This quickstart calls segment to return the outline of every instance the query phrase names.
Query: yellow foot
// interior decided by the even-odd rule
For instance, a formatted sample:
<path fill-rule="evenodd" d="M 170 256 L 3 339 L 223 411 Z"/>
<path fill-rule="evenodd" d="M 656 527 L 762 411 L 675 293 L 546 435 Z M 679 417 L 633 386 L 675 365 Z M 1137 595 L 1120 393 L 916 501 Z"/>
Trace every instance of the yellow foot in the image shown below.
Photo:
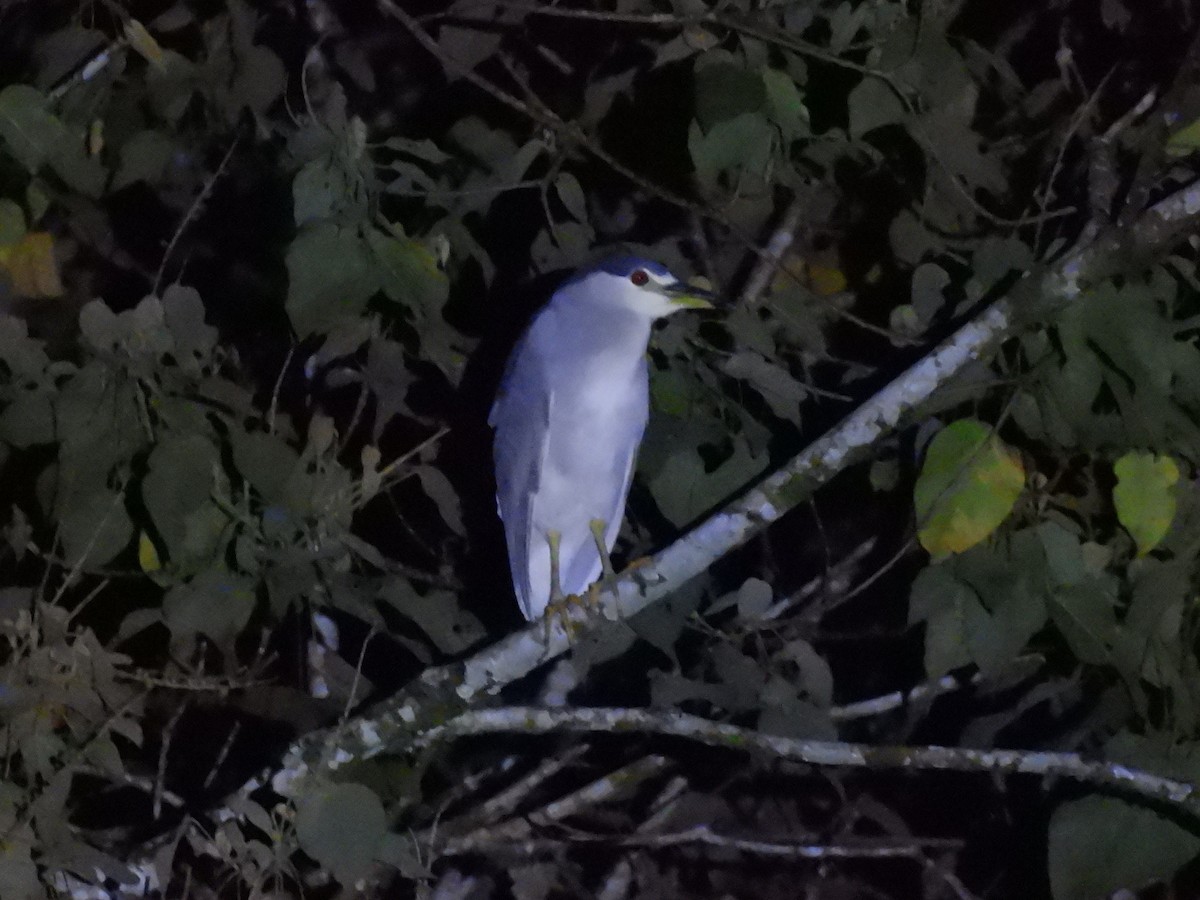
<path fill-rule="evenodd" d="M 595 594 L 594 605 L 599 612 L 599 593 L 607 590 L 616 602 L 613 607 L 615 614 L 608 617 L 619 620 L 624 617 L 619 607 L 619 593 L 616 588 L 616 582 L 627 575 L 651 564 L 652 557 L 641 557 L 631 561 L 619 572 L 613 571 L 597 580 L 588 590 L 589 595 Z M 635 573 L 635 579 L 640 582 Z"/>
<path fill-rule="evenodd" d="M 543 622 L 545 630 L 545 640 L 549 644 L 553 624 L 557 621 L 566 635 L 569 642 L 574 643 L 575 638 L 589 616 L 594 614 L 598 607 L 598 595 L 595 584 L 587 589 L 584 595 L 570 594 L 550 601 L 543 613 Z"/>
<path fill-rule="evenodd" d="M 627 564 L 624 572 L 628 572 L 635 571 L 648 565 L 652 562 L 652 557 L 644 556 L 631 561 Z"/>

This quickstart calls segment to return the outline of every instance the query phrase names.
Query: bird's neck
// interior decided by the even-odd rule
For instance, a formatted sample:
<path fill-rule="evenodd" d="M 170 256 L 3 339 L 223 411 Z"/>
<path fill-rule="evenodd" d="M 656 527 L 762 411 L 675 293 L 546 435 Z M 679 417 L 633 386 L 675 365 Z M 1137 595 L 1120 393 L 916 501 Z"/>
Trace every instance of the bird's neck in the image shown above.
<path fill-rule="evenodd" d="M 576 304 L 568 317 L 564 315 L 559 333 L 564 347 L 579 355 L 581 363 L 591 359 L 604 359 L 608 365 L 618 366 L 623 363 L 631 366 L 639 364 L 644 357 L 651 333 L 651 321 L 644 316 L 632 311 L 609 306 Z"/>

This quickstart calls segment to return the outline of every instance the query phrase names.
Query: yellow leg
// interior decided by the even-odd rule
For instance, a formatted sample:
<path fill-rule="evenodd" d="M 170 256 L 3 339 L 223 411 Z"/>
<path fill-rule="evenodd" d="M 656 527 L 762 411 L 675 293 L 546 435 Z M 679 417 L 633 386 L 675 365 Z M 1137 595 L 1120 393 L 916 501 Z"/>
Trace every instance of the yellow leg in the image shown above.
<path fill-rule="evenodd" d="M 602 580 L 608 580 L 616 576 L 606 544 L 605 536 L 606 524 L 603 519 L 593 519 L 588 523 L 602 564 Z"/>
<path fill-rule="evenodd" d="M 549 598 L 551 603 L 561 603 L 564 598 L 561 586 L 560 573 L 560 551 L 561 533 L 556 530 L 549 530 L 546 535 L 550 554 L 550 575 L 551 581 Z"/>
<path fill-rule="evenodd" d="M 545 642 L 549 644 L 553 620 L 558 619 L 567 635 L 571 639 L 573 628 L 570 615 L 570 604 L 574 598 L 565 596 L 561 587 L 560 562 L 561 533 L 556 530 L 550 530 L 545 532 L 550 554 L 550 592 L 548 604 L 543 614 L 543 622 L 545 629 Z"/>

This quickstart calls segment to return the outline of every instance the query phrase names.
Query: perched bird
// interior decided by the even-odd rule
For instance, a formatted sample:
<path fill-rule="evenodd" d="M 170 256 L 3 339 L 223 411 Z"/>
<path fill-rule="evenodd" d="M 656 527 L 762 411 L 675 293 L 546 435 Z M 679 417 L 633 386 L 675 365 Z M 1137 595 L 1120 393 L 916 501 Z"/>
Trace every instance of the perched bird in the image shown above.
<path fill-rule="evenodd" d="M 637 451 L 648 419 L 648 375 L 646 354 L 653 321 L 682 309 L 710 307 L 708 292 L 683 284 L 659 263 L 634 257 L 615 257 L 578 273 L 563 284 L 536 316 L 512 353 L 488 422 L 495 430 L 494 453 L 498 511 L 503 521 L 514 588 L 523 614 L 531 621 L 543 615 L 548 605 L 568 594 L 580 595 L 609 567 L 608 556 L 620 530 Z"/>

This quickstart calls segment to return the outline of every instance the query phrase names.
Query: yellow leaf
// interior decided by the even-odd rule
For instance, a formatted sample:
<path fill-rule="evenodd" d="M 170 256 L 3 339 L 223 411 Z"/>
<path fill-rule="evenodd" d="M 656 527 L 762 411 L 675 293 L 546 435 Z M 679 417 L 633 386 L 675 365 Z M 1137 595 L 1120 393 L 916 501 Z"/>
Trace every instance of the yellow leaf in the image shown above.
<path fill-rule="evenodd" d="M 89 156 L 97 156 L 103 151 L 104 145 L 104 121 L 98 118 L 93 120 L 89 128 L 87 149 Z"/>
<path fill-rule="evenodd" d="M 988 427 L 979 421 L 967 419 L 951 423 L 934 437 L 929 446 L 922 469 L 914 488 L 914 503 L 920 527 L 918 537 L 923 547 L 936 557 L 962 552 L 985 540 L 1007 517 L 1024 486 L 1024 471 L 1018 457 L 993 435 Z"/>
<path fill-rule="evenodd" d="M 124 26 L 125 36 L 131 47 L 157 69 L 161 70 L 165 69 L 164 53 L 161 47 L 140 21 L 131 18 Z"/>
<path fill-rule="evenodd" d="M 791 253 L 782 259 L 773 284 L 774 290 L 783 289 L 794 279 L 798 280 L 819 296 L 828 296 L 846 291 L 848 279 L 839 267 L 835 252 L 824 251 L 807 258 L 797 253 Z"/>
<path fill-rule="evenodd" d="M 1144 453 L 1130 452 L 1118 459 L 1113 466 L 1118 482 L 1112 493 L 1118 520 L 1135 540 L 1138 556 L 1143 556 L 1160 543 L 1166 535 L 1175 516 L 1176 502 L 1174 487 L 1179 478 L 1178 466 L 1171 457 Z"/>
<path fill-rule="evenodd" d="M 48 232 L 30 232 L 14 245 L 0 249 L 0 264 L 7 272 L 16 293 L 29 298 L 47 298 L 61 296 L 64 291 L 58 272 L 53 252 L 53 238 Z"/>
<path fill-rule="evenodd" d="M 1200 148 L 1200 118 L 1184 126 L 1169 137 L 1166 144 L 1167 153 L 1171 156 L 1185 156 Z"/>
<path fill-rule="evenodd" d="M 149 574 L 158 571 L 162 568 L 161 561 L 154 543 L 147 533 L 143 532 L 139 536 L 138 555 L 139 565 L 143 571 Z"/>
<path fill-rule="evenodd" d="M 843 292 L 847 286 L 847 280 L 844 274 L 840 269 L 814 264 L 809 264 L 808 269 L 810 287 L 818 296 L 827 296 Z"/>

